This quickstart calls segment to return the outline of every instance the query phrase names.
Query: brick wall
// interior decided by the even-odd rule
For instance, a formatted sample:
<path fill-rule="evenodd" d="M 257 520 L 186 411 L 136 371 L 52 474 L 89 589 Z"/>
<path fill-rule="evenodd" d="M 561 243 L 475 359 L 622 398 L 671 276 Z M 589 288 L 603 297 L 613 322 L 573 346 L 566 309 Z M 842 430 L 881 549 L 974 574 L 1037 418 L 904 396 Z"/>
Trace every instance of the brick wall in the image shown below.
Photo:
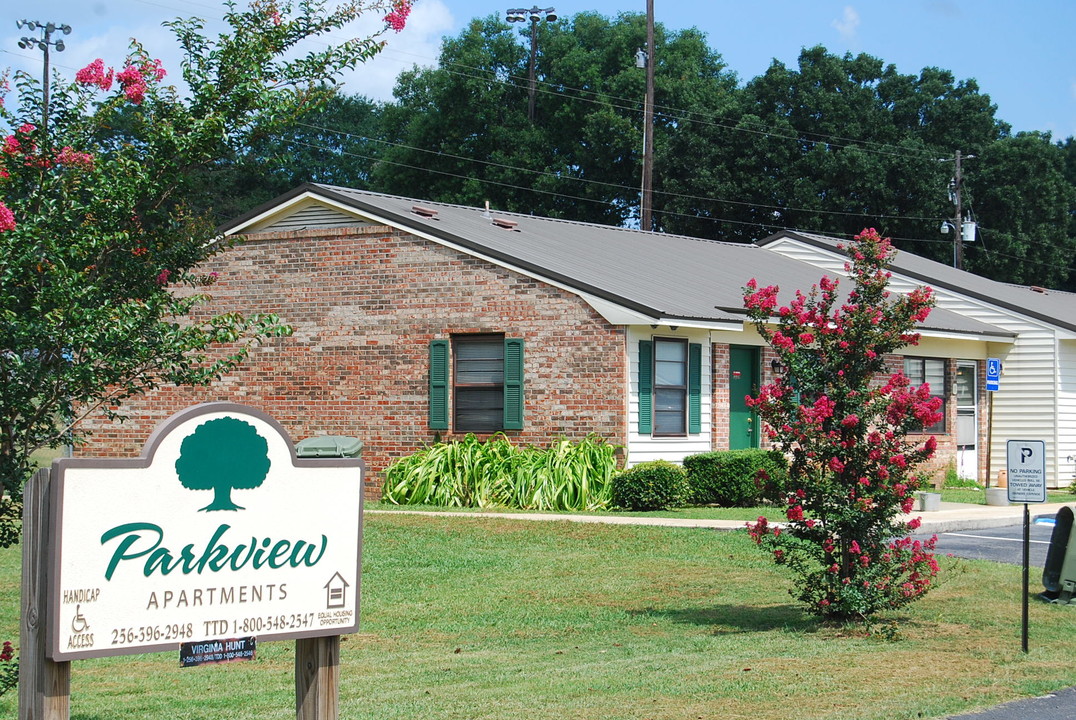
<path fill-rule="evenodd" d="M 722 343 L 711 344 L 712 364 L 711 384 L 713 395 L 711 407 L 711 448 L 716 451 L 730 449 L 730 417 L 729 406 L 730 392 L 729 388 L 730 366 L 730 345 Z"/>
<path fill-rule="evenodd" d="M 95 418 L 85 426 L 94 433 L 82 455 L 137 455 L 153 427 L 172 413 L 197 402 L 225 400 L 259 408 L 280 421 L 295 441 L 314 435 L 344 435 L 362 438 L 368 474 L 367 497 L 379 497 L 382 470 L 390 463 L 437 439 L 427 426 L 428 342 L 458 333 L 497 333 L 524 338 L 524 430 L 506 433 L 516 442 L 544 444 L 560 437 L 577 439 L 593 432 L 619 445 L 626 441 L 626 335 L 623 328 L 611 326 L 579 298 L 567 292 L 412 235 L 382 226 L 256 234 L 216 258 L 205 270 L 219 272 L 210 311 L 274 312 L 295 329 L 293 337 L 273 339 L 257 349 L 240 369 L 207 389 L 167 388 L 127 404 L 131 419 L 120 425 Z"/>

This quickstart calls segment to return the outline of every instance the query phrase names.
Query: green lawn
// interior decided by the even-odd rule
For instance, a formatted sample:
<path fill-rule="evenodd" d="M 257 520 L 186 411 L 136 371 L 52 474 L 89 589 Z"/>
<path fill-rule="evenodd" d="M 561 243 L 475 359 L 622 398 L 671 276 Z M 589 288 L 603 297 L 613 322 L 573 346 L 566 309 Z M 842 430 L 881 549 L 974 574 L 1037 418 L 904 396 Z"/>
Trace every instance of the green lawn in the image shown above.
<path fill-rule="evenodd" d="M 986 494 L 984 488 L 943 488 L 942 493 L 942 500 L 946 502 L 977 504 L 986 505 Z M 1047 503 L 1076 503 L 1076 496 L 1066 490 L 1048 490 L 1047 495 Z"/>
<path fill-rule="evenodd" d="M 346 637 L 342 649 L 341 717 L 351 719 L 494 720 L 580 720 L 732 718 L 773 719 L 845 718 L 859 720 L 932 718 L 1075 684 L 1076 608 L 1031 604 L 1031 654 L 1020 653 L 1020 568 L 944 559 L 944 583 L 923 601 L 891 618 L 901 637 L 891 641 L 863 629 L 824 626 L 789 603 L 786 579 L 742 533 L 447 516 L 369 515 L 365 525 L 362 633 Z M 293 718 L 292 642 L 260 644 L 256 662 L 180 670 L 176 653 L 81 661 L 73 667 L 72 719 L 144 718 L 257 720 Z M 0 639 L 17 634 L 18 553 L 14 548 L 0 553 Z M 0 717 L 15 716 L 15 696 L 0 697 Z"/>

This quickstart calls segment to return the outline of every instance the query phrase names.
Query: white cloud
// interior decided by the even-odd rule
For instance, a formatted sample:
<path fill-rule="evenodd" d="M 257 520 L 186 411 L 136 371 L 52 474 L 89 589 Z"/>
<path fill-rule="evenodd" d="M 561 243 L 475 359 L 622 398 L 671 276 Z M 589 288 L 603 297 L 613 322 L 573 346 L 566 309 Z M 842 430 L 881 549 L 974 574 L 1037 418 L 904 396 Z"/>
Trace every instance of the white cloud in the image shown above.
<path fill-rule="evenodd" d="M 831 24 L 838 32 L 847 45 L 856 45 L 858 38 L 858 30 L 860 23 L 860 17 L 855 8 L 849 5 L 844 7 L 842 19 L 833 20 Z"/>
<path fill-rule="evenodd" d="M 167 81 L 183 87 L 180 75 L 181 52 L 171 31 L 161 25 L 162 21 L 181 16 L 197 15 L 206 19 L 206 32 L 211 38 L 224 29 L 222 11 L 209 2 L 191 3 L 186 0 L 172 0 L 167 8 L 124 0 L 108 3 L 89 1 L 63 13 L 63 19 L 74 27 L 74 32 L 65 38 L 65 52 L 50 54 L 52 66 L 64 77 L 72 79 L 76 71 L 100 56 L 109 66 L 119 66 L 126 55 L 131 37 L 137 38 L 152 57 L 161 59 L 168 73 Z M 345 93 L 366 95 L 375 99 L 390 100 L 397 75 L 414 65 L 435 66 L 443 36 L 458 31 L 458 22 L 443 0 L 422 0 L 415 4 L 404 31 L 397 33 L 390 30 L 380 37 L 387 45 L 376 57 L 342 76 Z M 37 50 L 19 50 L 13 21 L 10 30 L 4 28 L 0 66 L 25 71 L 40 78 L 42 66 L 41 52 Z M 338 43 L 352 37 L 367 37 L 385 26 L 381 14 L 369 14 L 321 41 L 311 40 L 298 49 L 300 53 L 324 48 L 326 42 Z"/>
<path fill-rule="evenodd" d="M 344 75 L 344 92 L 350 94 L 361 94 L 376 100 L 391 100 L 396 78 L 401 72 L 415 65 L 426 67 L 436 65 L 440 50 L 442 37 L 452 32 L 457 22 L 442 0 L 424 0 L 415 4 L 404 30 L 399 33 L 389 32 L 381 37 L 386 41 L 386 46 L 375 58 L 357 66 L 356 70 Z M 362 18 L 348 29 L 353 36 L 368 35 L 381 27 L 380 18 Z"/>

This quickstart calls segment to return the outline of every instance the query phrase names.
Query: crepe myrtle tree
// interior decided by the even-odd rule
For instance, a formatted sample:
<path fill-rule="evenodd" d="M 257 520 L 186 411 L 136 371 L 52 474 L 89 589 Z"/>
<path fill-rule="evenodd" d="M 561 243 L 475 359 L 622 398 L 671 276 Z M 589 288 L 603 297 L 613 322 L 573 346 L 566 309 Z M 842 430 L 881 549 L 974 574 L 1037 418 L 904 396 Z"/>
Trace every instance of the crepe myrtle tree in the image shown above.
<path fill-rule="evenodd" d="M 79 420 L 94 412 L 122 420 L 124 400 L 163 385 L 206 385 L 238 366 L 255 343 L 291 332 L 273 315 L 208 314 L 203 307 L 216 276 L 198 271 L 201 264 L 224 248 L 207 213 L 197 209 L 207 169 L 236 160 L 254 140 L 275 135 L 300 115 L 332 97 L 340 73 L 375 55 L 384 44 L 376 36 L 403 28 L 412 0 L 348 0 L 330 9 L 321 0 L 254 0 L 246 9 L 226 3 L 227 33 L 205 37 L 201 19 L 180 19 L 167 23 L 182 47 L 184 95 L 166 83 L 167 70 L 136 41 L 114 68 L 99 58 L 77 72 L 73 83 L 50 77 L 50 127 L 40 127 L 42 85 L 27 73 L 0 77 L 0 188 L 0 533 L 0 547 L 16 541 L 21 488 L 31 469 L 34 450 L 80 442 Z M 385 24 L 375 35 L 336 43 L 327 37 L 366 12 L 379 13 Z"/>
<path fill-rule="evenodd" d="M 748 401 L 764 422 L 770 442 L 791 459 L 786 499 L 787 523 L 775 527 L 762 518 L 747 527 L 752 538 L 793 574 L 795 587 L 790 591 L 809 611 L 832 620 L 851 620 L 910 603 L 927 592 L 938 571 L 932 541 L 922 542 L 906 536 L 920 524 L 918 518 L 905 522 L 900 515 L 912 511 L 915 490 L 923 484 L 914 467 L 935 454 L 936 440 L 917 433 L 940 419 L 940 399 L 932 397 L 926 384 L 913 389 L 903 373 L 888 374 L 885 357 L 903 347 L 917 344 L 916 324 L 927 317 L 934 302 L 931 289 L 923 287 L 901 295 L 889 293 L 887 265 L 894 252 L 890 240 L 867 228 L 846 249 L 850 258 L 845 267 L 854 285 L 842 301 L 837 281 L 824 276 L 806 295 L 798 290 L 788 306 L 778 306 L 778 288 L 750 281 L 744 291 L 745 306 L 757 329 L 774 351 L 783 370 Z"/>

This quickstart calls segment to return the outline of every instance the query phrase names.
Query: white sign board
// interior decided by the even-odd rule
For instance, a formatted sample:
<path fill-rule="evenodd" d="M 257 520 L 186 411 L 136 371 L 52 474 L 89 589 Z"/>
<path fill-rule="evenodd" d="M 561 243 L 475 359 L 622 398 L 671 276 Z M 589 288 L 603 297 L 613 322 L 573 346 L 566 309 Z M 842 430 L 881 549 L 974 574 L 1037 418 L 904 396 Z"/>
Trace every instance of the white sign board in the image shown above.
<path fill-rule="evenodd" d="M 1007 465 L 1008 501 L 1018 503 L 1044 503 L 1046 499 L 1045 442 L 1040 440 L 1008 440 L 1007 445 Z"/>
<path fill-rule="evenodd" d="M 358 629 L 362 501 L 362 461 L 355 458 L 297 459 L 288 435 L 276 421 L 251 407 L 212 402 L 184 410 L 158 426 L 138 459 L 64 459 L 54 463 L 53 498 L 54 556 L 51 561 L 48 648 L 53 661 L 151 651 L 178 650 L 181 643 L 244 637 L 264 640 L 345 634 Z"/>

